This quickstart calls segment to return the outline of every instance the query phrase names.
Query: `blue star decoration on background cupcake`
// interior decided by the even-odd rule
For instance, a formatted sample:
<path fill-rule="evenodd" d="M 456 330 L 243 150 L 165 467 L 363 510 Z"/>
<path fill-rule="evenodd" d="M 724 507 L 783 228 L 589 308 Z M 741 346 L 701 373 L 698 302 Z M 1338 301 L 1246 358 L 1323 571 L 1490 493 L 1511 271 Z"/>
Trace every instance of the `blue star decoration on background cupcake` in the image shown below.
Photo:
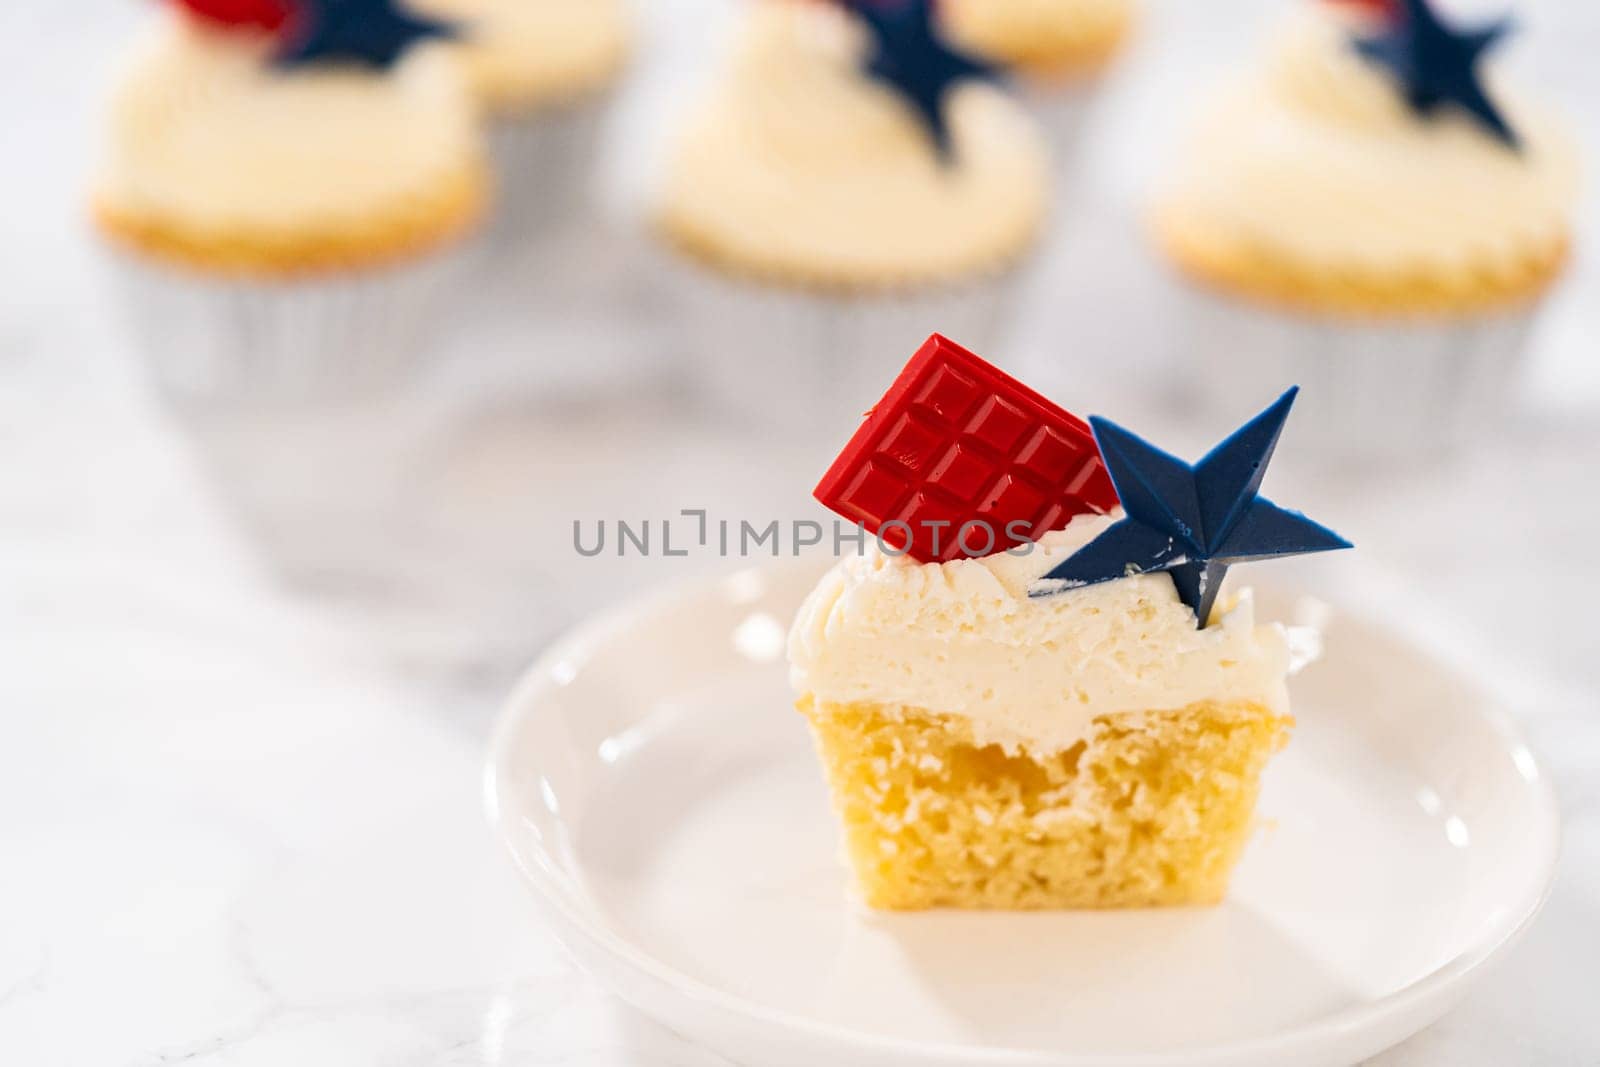
<path fill-rule="evenodd" d="M 1353 44 L 1360 54 L 1388 69 L 1396 78 L 1409 106 L 1420 115 L 1429 116 L 1445 106 L 1454 107 L 1471 116 L 1479 125 L 1510 148 L 1519 148 L 1518 138 L 1482 84 L 1479 68 L 1481 58 L 1510 32 L 1511 22 L 1507 18 L 1473 29 L 1459 29 L 1443 23 L 1426 0 L 1399 0 L 1387 30 L 1378 36 L 1357 38 Z"/>
<path fill-rule="evenodd" d="M 1097 416 L 1089 421 L 1126 516 L 1044 576 L 1029 594 L 1044 597 L 1067 590 L 1151 572 L 1169 573 L 1182 601 L 1194 610 L 1200 628 L 1206 627 L 1228 567 L 1238 563 L 1351 548 L 1350 542 L 1302 514 L 1280 507 L 1259 495 L 1259 488 L 1299 389 L 1291 388 L 1267 409 L 1240 428 L 1194 465 L 1156 448 L 1124 428 Z"/>
<path fill-rule="evenodd" d="M 948 45 L 937 29 L 933 0 L 841 0 L 842 5 L 862 20 L 871 31 L 872 49 L 866 64 L 867 74 L 891 86 L 913 106 L 928 130 L 941 156 L 949 156 L 951 142 L 945 104 L 950 91 L 961 83 L 972 80 L 997 81 L 996 68 Z"/>
<path fill-rule="evenodd" d="M 290 43 L 276 58 L 280 66 L 295 67 L 316 62 L 348 62 L 376 69 L 387 69 L 413 45 L 424 39 L 454 37 L 456 32 L 451 24 L 411 14 L 399 7 L 394 0 L 304 0 L 297 4 Z"/>

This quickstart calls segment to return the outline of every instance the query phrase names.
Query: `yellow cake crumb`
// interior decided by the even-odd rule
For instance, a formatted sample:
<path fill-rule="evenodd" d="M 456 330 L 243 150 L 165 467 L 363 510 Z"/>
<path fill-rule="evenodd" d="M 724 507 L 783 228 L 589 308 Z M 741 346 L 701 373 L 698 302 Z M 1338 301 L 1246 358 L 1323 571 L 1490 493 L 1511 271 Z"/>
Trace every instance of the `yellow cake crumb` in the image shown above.
<path fill-rule="evenodd" d="M 796 705 L 810 722 L 844 829 L 846 848 L 867 904 L 879 908 L 905 910 L 945 907 L 996 909 L 1104 908 L 1220 903 L 1252 828 L 1261 772 L 1271 756 L 1286 743 L 1292 720 L 1256 703 L 1198 703 L 1179 710 L 1095 718 L 1087 738 L 1063 753 L 1036 755 L 976 744 L 966 720 L 917 708 L 819 702 L 807 696 Z"/>

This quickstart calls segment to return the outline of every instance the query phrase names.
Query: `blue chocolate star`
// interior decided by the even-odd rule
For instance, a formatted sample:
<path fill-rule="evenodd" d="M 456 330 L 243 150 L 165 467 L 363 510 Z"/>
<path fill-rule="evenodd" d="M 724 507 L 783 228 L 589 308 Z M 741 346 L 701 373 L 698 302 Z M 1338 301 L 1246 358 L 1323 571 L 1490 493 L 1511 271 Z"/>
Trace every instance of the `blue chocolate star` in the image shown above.
<path fill-rule="evenodd" d="M 932 0 L 842 0 L 844 6 L 863 20 L 872 31 L 873 51 L 867 62 L 866 72 L 895 89 L 915 108 L 928 129 L 941 156 L 948 155 L 951 145 L 944 100 L 953 87 L 966 80 L 997 80 L 996 68 L 949 46 L 936 29 Z"/>
<path fill-rule="evenodd" d="M 298 6 L 299 14 L 295 24 L 296 32 L 289 45 L 276 59 L 280 66 L 295 67 L 314 62 L 351 62 L 377 69 L 388 68 L 412 45 L 425 38 L 454 38 L 456 30 L 448 23 L 411 14 L 396 6 L 395 0 L 305 0 Z"/>
<path fill-rule="evenodd" d="M 1353 43 L 1359 54 L 1387 68 L 1397 79 L 1411 109 L 1426 117 L 1448 104 L 1470 114 L 1487 131 L 1513 149 L 1520 147 L 1518 138 L 1484 88 L 1478 72 L 1479 59 L 1512 29 L 1508 18 L 1473 29 L 1457 29 L 1443 24 L 1426 0 L 1401 0 L 1402 9 L 1389 29 L 1378 37 L 1356 39 Z"/>
<path fill-rule="evenodd" d="M 1147 572 L 1168 571 L 1183 602 L 1193 608 L 1202 629 L 1207 623 L 1224 577 L 1231 564 L 1353 547 L 1344 538 L 1299 513 L 1279 507 L 1257 493 L 1299 388 L 1291 389 L 1193 465 L 1160 450 L 1112 422 L 1096 416 L 1089 421 L 1126 516 L 1042 578 L 1030 595 L 1040 596 Z"/>

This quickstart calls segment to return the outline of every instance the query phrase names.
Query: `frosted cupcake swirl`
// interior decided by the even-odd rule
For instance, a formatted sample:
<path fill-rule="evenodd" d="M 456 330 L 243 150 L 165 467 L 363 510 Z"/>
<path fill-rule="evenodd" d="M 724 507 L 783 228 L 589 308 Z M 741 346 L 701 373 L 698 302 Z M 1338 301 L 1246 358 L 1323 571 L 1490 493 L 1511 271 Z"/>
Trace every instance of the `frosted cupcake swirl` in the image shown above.
<path fill-rule="evenodd" d="M 178 17 L 162 20 L 135 51 L 112 100 L 108 146 L 95 189 L 96 209 L 104 226 L 139 243 L 202 260 L 256 264 L 365 258 L 429 243 L 475 217 L 484 195 L 482 151 L 471 98 L 448 56 L 432 45 L 415 48 L 382 76 L 353 66 L 308 66 L 285 72 L 271 65 L 267 38 L 210 29 Z"/>
<path fill-rule="evenodd" d="M 1157 224 L 1178 260 L 1219 280 L 1254 287 L 1272 270 L 1287 277 L 1282 295 L 1339 302 L 1338 286 L 1348 286 L 1355 304 L 1375 296 L 1388 303 L 1458 306 L 1525 295 L 1555 274 L 1565 254 L 1579 181 L 1575 149 L 1557 122 L 1500 85 L 1492 88 L 1523 144 L 1520 152 L 1508 148 L 1465 117 L 1445 109 L 1428 118 L 1412 112 L 1388 72 L 1360 56 L 1349 43 L 1353 31 L 1376 29 L 1353 9 L 1326 3 L 1303 6 L 1277 39 L 1265 67 L 1241 79 L 1207 112 L 1158 197 Z"/>
<path fill-rule="evenodd" d="M 969 719 L 977 742 L 1040 753 L 1064 750 L 1083 738 L 1096 716 L 1180 709 L 1200 701 L 1254 702 L 1282 715 L 1288 712 L 1289 644 L 1281 626 L 1256 626 L 1250 597 L 1242 597 L 1220 620 L 1201 630 L 1166 574 L 1143 575 L 1032 599 L 1027 591 L 1038 578 L 1104 531 L 1119 515 L 1079 516 L 1064 530 L 1045 535 L 1030 554 L 926 564 L 870 550 L 836 565 L 803 604 L 789 638 L 791 681 L 796 692 L 829 702 L 912 706 Z"/>
<path fill-rule="evenodd" d="M 681 249 L 732 271 L 822 287 L 883 288 L 954 280 L 1001 266 L 1019 257 L 1037 236 L 1045 216 L 1048 183 L 1045 150 L 1039 134 L 1014 101 L 992 85 L 974 83 L 956 89 L 949 102 L 952 156 L 941 162 L 919 117 L 899 95 L 865 75 L 860 64 L 868 43 L 859 26 L 828 5 L 790 0 L 771 0 L 754 6 L 729 75 L 703 103 L 678 138 L 667 169 L 659 217 L 665 232 Z"/>

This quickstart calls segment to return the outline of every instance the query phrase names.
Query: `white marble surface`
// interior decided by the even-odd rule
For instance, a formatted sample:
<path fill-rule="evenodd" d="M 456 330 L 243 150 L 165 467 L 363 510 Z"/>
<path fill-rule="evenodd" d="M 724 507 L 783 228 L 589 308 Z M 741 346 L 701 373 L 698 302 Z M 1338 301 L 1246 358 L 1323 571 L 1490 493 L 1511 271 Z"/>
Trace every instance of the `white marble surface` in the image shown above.
<path fill-rule="evenodd" d="M 0 220 L 0 789 L 0 1064 L 145 1065 L 701 1065 L 721 1062 L 617 1004 L 572 969 L 530 916 L 479 815 L 478 778 L 484 730 L 514 665 L 587 610 L 716 560 L 577 560 L 569 549 L 571 519 L 653 515 L 701 505 L 729 515 L 798 515 L 819 453 L 804 443 L 748 442 L 640 389 L 610 402 L 531 406 L 509 388 L 467 423 L 432 432 L 379 491 L 364 474 L 391 468 L 409 426 L 403 405 L 362 415 L 370 449 L 348 449 L 337 464 L 295 466 L 348 424 L 307 421 L 266 448 L 249 426 L 173 418 L 147 395 L 102 293 L 77 207 L 98 74 L 139 11 L 114 0 L 68 5 L 31 0 L 0 12 L 0 123 L 10 150 Z M 1600 1062 L 1591 988 L 1600 939 L 1600 641 L 1591 606 L 1600 588 L 1594 467 L 1600 456 L 1594 274 L 1586 258 L 1548 320 L 1531 396 L 1497 445 L 1468 463 L 1368 479 L 1323 477 L 1284 456 L 1272 485 L 1279 496 L 1311 505 L 1363 544 L 1347 565 L 1380 569 L 1415 589 L 1418 611 L 1445 618 L 1489 668 L 1529 680 L 1541 696 L 1526 710 L 1528 731 L 1557 774 L 1568 828 L 1562 874 L 1546 913 L 1525 942 L 1459 1012 L 1382 1059 L 1385 1065 L 1579 1065 Z M 1143 305 L 1153 272 L 1131 241 L 1131 206 L 1160 136 L 1176 121 L 1169 84 L 1246 51 L 1245 19 L 1271 4 L 1239 4 L 1239 19 L 1206 18 L 1174 0 L 1152 2 L 1146 41 L 1121 74 L 1059 251 L 1049 259 L 1040 287 L 1068 294 L 1033 319 L 1018 348 L 1042 382 L 1136 423 L 1144 393 L 1134 372 L 1097 375 L 1059 353 L 1117 351 L 1135 368 L 1156 366 L 1164 339 Z M 1581 5 L 1527 4 L 1530 64 L 1595 130 L 1600 75 L 1588 60 L 1600 21 Z M 681 5 L 651 5 L 653 57 L 621 137 L 663 110 L 701 35 Z M 573 342 L 570 327 L 483 319 L 462 343 L 538 352 Z M 625 150 L 615 165 L 619 195 L 639 169 Z M 1176 426 L 1179 444 L 1200 444 L 1207 429 Z M 1110 295 L 1113 315 L 1079 313 Z"/>

